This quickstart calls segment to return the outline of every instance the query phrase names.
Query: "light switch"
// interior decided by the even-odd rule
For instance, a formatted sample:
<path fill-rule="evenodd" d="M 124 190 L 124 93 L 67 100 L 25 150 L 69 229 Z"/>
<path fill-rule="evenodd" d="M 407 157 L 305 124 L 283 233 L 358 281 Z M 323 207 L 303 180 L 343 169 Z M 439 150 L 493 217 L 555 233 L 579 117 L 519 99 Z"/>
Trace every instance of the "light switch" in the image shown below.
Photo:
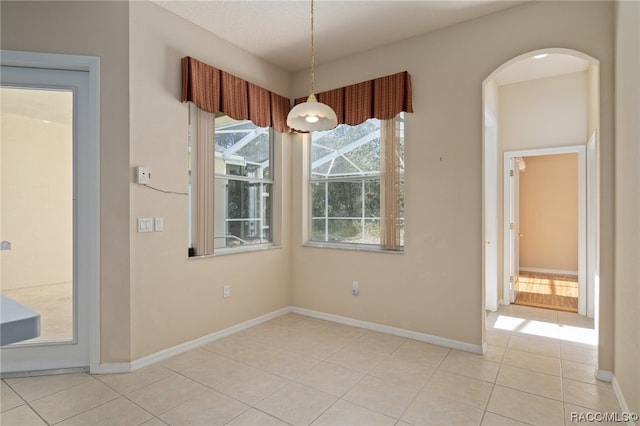
<path fill-rule="evenodd" d="M 151 218 L 138 218 L 137 221 L 137 229 L 139 233 L 148 232 L 153 232 L 153 219 Z"/>
<path fill-rule="evenodd" d="M 158 217 L 156 218 L 155 219 L 155 231 L 158 232 L 162 232 L 164 229 L 163 217 Z"/>

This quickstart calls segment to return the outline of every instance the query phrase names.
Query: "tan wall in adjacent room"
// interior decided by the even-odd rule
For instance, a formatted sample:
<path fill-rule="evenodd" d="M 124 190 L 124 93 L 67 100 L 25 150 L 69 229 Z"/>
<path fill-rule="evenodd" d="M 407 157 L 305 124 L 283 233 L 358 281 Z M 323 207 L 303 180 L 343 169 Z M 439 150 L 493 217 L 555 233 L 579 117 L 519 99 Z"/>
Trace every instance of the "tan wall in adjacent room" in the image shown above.
<path fill-rule="evenodd" d="M 519 231 L 521 235 L 519 240 L 520 248 L 519 264 L 521 270 L 531 269 L 578 273 L 578 154 L 565 154 L 525 157 L 526 169 L 520 173 Z"/>

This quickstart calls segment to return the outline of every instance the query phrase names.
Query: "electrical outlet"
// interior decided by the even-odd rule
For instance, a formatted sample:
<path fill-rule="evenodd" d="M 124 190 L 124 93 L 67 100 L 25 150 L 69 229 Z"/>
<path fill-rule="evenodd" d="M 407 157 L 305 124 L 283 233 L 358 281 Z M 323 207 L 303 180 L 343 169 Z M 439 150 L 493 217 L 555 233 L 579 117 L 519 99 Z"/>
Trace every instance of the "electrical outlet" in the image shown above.
<path fill-rule="evenodd" d="M 356 296 L 359 294 L 359 282 L 357 281 L 353 281 L 352 286 L 352 293 L 355 297 Z"/>
<path fill-rule="evenodd" d="M 224 285 L 223 288 L 223 298 L 229 298 L 230 294 L 230 286 L 228 285 Z"/>

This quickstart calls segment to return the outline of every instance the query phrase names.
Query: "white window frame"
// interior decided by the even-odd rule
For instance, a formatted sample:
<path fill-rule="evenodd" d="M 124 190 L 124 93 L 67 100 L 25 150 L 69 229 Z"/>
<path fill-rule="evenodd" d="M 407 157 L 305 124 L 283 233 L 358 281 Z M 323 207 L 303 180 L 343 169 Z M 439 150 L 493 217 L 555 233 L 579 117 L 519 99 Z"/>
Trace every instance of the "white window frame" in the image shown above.
<path fill-rule="evenodd" d="M 314 165 L 312 160 L 313 148 L 313 135 L 309 137 L 308 162 L 308 213 L 307 217 L 308 223 L 308 238 L 306 244 L 308 246 L 358 250 L 381 251 L 396 253 L 402 253 L 404 250 L 404 243 L 397 249 L 388 249 L 381 246 L 382 234 L 379 243 L 342 242 L 328 241 L 328 221 L 331 219 L 360 219 L 361 232 L 364 234 L 366 221 L 372 219 L 380 221 L 382 217 L 365 217 L 365 187 L 367 182 L 378 182 L 382 194 L 382 163 L 376 172 L 363 173 L 351 176 L 346 175 L 322 178 L 312 172 Z M 329 218 L 327 211 L 329 201 L 325 199 L 325 211 L 324 216 L 313 216 L 313 185 L 325 182 L 325 198 L 328 196 L 328 185 L 332 182 L 361 182 L 361 202 L 360 217 L 350 217 L 346 218 L 336 217 Z M 325 219 L 325 236 L 324 240 L 313 240 L 314 220 Z M 354 149 L 369 142 L 374 139 L 370 139 L 357 144 Z M 337 157 L 349 151 L 342 152 L 339 150 L 333 155 Z M 382 138 L 381 130 L 382 122 L 378 132 L 378 138 Z M 404 182 L 404 172 L 400 174 L 400 179 Z M 384 214 L 380 205 L 380 215 Z M 402 133 L 404 138 L 404 128 L 402 128 Z M 404 224 L 404 216 L 401 219 Z M 405 161 L 402 157 L 401 162 Z"/>
<path fill-rule="evenodd" d="M 195 258 L 226 254 L 248 252 L 273 247 L 276 236 L 274 226 L 274 194 L 276 186 L 275 177 L 275 140 L 273 127 L 267 130 L 269 137 L 269 157 L 270 179 L 228 175 L 225 170 L 221 172 L 215 168 L 216 159 L 215 144 L 215 115 L 201 110 L 191 103 L 189 108 L 189 172 L 190 176 L 189 193 L 189 258 Z M 216 215 L 224 215 L 225 230 L 229 222 L 246 219 L 231 219 L 227 217 L 228 207 L 226 192 L 222 206 L 216 202 L 216 187 L 224 181 L 225 192 L 229 181 L 241 181 L 259 184 L 260 188 L 270 183 L 271 189 L 268 197 L 264 196 L 265 192 L 261 189 L 260 205 L 257 210 L 260 214 L 260 218 L 252 218 L 259 221 L 261 227 L 264 228 L 265 217 L 262 203 L 267 197 L 269 204 L 269 218 L 266 226 L 269 230 L 269 239 L 262 239 L 262 228 L 260 231 L 260 242 L 245 244 L 234 247 L 221 246 L 215 242 L 220 240 L 221 236 L 216 234 Z"/>

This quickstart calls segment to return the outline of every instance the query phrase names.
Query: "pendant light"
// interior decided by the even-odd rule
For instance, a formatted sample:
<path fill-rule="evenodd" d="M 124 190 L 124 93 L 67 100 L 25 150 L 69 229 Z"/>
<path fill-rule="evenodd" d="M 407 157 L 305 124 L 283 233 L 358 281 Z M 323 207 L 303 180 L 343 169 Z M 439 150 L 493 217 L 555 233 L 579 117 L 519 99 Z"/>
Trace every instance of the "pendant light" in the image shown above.
<path fill-rule="evenodd" d="M 317 101 L 314 91 L 315 76 L 314 41 L 314 0 L 311 0 L 311 53 L 310 76 L 310 93 L 306 101 L 295 106 L 291 109 L 287 117 L 287 125 L 292 129 L 303 132 L 330 130 L 337 126 L 337 117 L 332 108 L 325 104 Z"/>

